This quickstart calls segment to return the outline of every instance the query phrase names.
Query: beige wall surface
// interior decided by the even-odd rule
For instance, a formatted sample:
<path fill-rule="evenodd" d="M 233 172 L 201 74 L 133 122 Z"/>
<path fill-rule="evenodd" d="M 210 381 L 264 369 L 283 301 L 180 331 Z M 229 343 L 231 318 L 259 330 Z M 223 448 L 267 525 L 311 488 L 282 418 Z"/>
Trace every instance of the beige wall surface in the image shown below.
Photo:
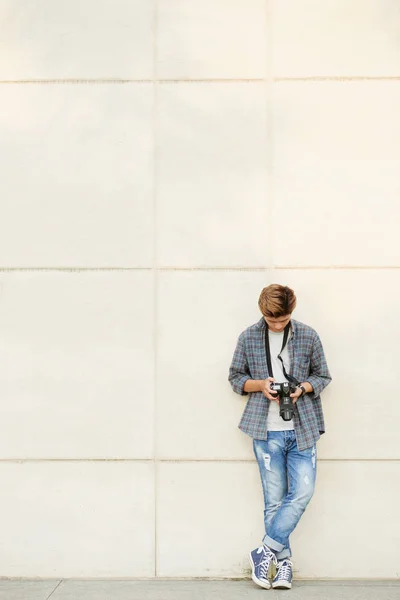
<path fill-rule="evenodd" d="M 397 498 L 400 492 L 398 357 L 400 285 L 400 176 L 400 8 L 397 0 L 74 0 L 0 0 L 0 378 L 1 576 L 40 577 L 248 577 L 247 551 L 259 544 L 263 534 L 262 493 L 250 439 L 236 428 L 246 401 L 232 392 L 226 377 L 238 334 L 258 319 L 257 298 L 262 287 L 276 281 L 293 287 L 299 299 L 295 317 L 316 328 L 322 339 L 334 380 L 323 396 L 328 431 L 318 444 L 318 478 L 315 496 L 293 536 L 295 573 L 298 578 L 400 578 L 400 523 Z"/>

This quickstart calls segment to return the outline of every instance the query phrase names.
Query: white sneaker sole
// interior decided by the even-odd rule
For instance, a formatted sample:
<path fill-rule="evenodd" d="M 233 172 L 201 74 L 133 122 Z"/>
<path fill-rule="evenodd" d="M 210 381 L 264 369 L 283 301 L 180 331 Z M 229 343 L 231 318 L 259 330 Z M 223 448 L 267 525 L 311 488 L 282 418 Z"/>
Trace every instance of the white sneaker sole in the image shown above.
<path fill-rule="evenodd" d="M 275 589 L 291 589 L 292 585 L 290 582 L 284 581 L 278 581 L 272 583 L 272 587 Z"/>
<path fill-rule="evenodd" d="M 249 553 L 249 561 L 252 568 L 252 579 L 255 584 L 265 589 L 270 589 L 272 584 L 268 581 L 263 581 L 259 579 L 255 576 L 255 568 L 251 553 Z"/>

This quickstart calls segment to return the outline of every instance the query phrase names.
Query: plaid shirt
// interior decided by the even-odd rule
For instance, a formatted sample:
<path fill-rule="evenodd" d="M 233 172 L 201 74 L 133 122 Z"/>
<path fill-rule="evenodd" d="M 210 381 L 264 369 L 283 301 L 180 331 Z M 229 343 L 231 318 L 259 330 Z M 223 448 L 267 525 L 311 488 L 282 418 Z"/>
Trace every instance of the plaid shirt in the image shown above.
<path fill-rule="evenodd" d="M 325 429 L 320 393 L 330 383 L 331 379 L 320 338 L 314 329 L 308 326 L 292 319 L 291 324 L 291 333 L 287 346 L 291 366 L 290 374 L 300 382 L 308 382 L 313 386 L 314 392 L 303 396 L 297 400 L 294 409 L 293 421 L 299 451 L 313 446 Z M 229 380 L 234 391 L 241 395 L 247 395 L 243 388 L 245 383 L 248 379 L 261 380 L 273 375 L 268 372 L 265 347 L 265 340 L 266 324 L 263 317 L 260 321 L 246 329 L 239 337 L 229 372 Z M 253 438 L 267 440 L 267 418 L 270 402 L 262 392 L 255 392 L 250 394 L 240 422 L 239 427 L 242 431 Z"/>

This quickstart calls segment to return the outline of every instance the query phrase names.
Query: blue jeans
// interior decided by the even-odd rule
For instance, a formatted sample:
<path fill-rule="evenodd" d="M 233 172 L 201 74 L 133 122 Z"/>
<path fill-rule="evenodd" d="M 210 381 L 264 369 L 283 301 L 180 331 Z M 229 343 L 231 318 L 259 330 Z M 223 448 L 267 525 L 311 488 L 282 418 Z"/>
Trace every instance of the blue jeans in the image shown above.
<path fill-rule="evenodd" d="M 261 477 L 265 507 L 264 511 L 265 535 L 262 542 L 276 552 L 278 561 L 291 556 L 289 537 L 297 525 L 314 492 L 316 473 L 316 446 L 302 451 L 298 450 L 294 429 L 285 431 L 269 431 L 267 440 L 253 440 L 253 446 Z"/>

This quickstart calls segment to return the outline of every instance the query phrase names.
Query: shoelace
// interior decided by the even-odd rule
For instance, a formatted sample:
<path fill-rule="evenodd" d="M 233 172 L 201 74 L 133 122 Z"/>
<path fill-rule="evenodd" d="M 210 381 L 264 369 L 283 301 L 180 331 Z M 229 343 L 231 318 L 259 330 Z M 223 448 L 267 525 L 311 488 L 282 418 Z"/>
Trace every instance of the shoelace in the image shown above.
<path fill-rule="evenodd" d="M 260 570 L 260 575 L 266 578 L 268 574 L 269 566 L 272 560 L 275 564 L 277 563 L 275 555 L 271 552 L 266 550 L 262 545 L 257 551 L 258 554 L 262 552 L 265 554 L 259 564 Z"/>
<path fill-rule="evenodd" d="M 284 560 L 282 563 L 278 564 L 278 569 L 277 578 L 280 579 L 289 579 L 291 574 L 291 569 L 293 565 L 291 561 L 289 560 Z"/>

